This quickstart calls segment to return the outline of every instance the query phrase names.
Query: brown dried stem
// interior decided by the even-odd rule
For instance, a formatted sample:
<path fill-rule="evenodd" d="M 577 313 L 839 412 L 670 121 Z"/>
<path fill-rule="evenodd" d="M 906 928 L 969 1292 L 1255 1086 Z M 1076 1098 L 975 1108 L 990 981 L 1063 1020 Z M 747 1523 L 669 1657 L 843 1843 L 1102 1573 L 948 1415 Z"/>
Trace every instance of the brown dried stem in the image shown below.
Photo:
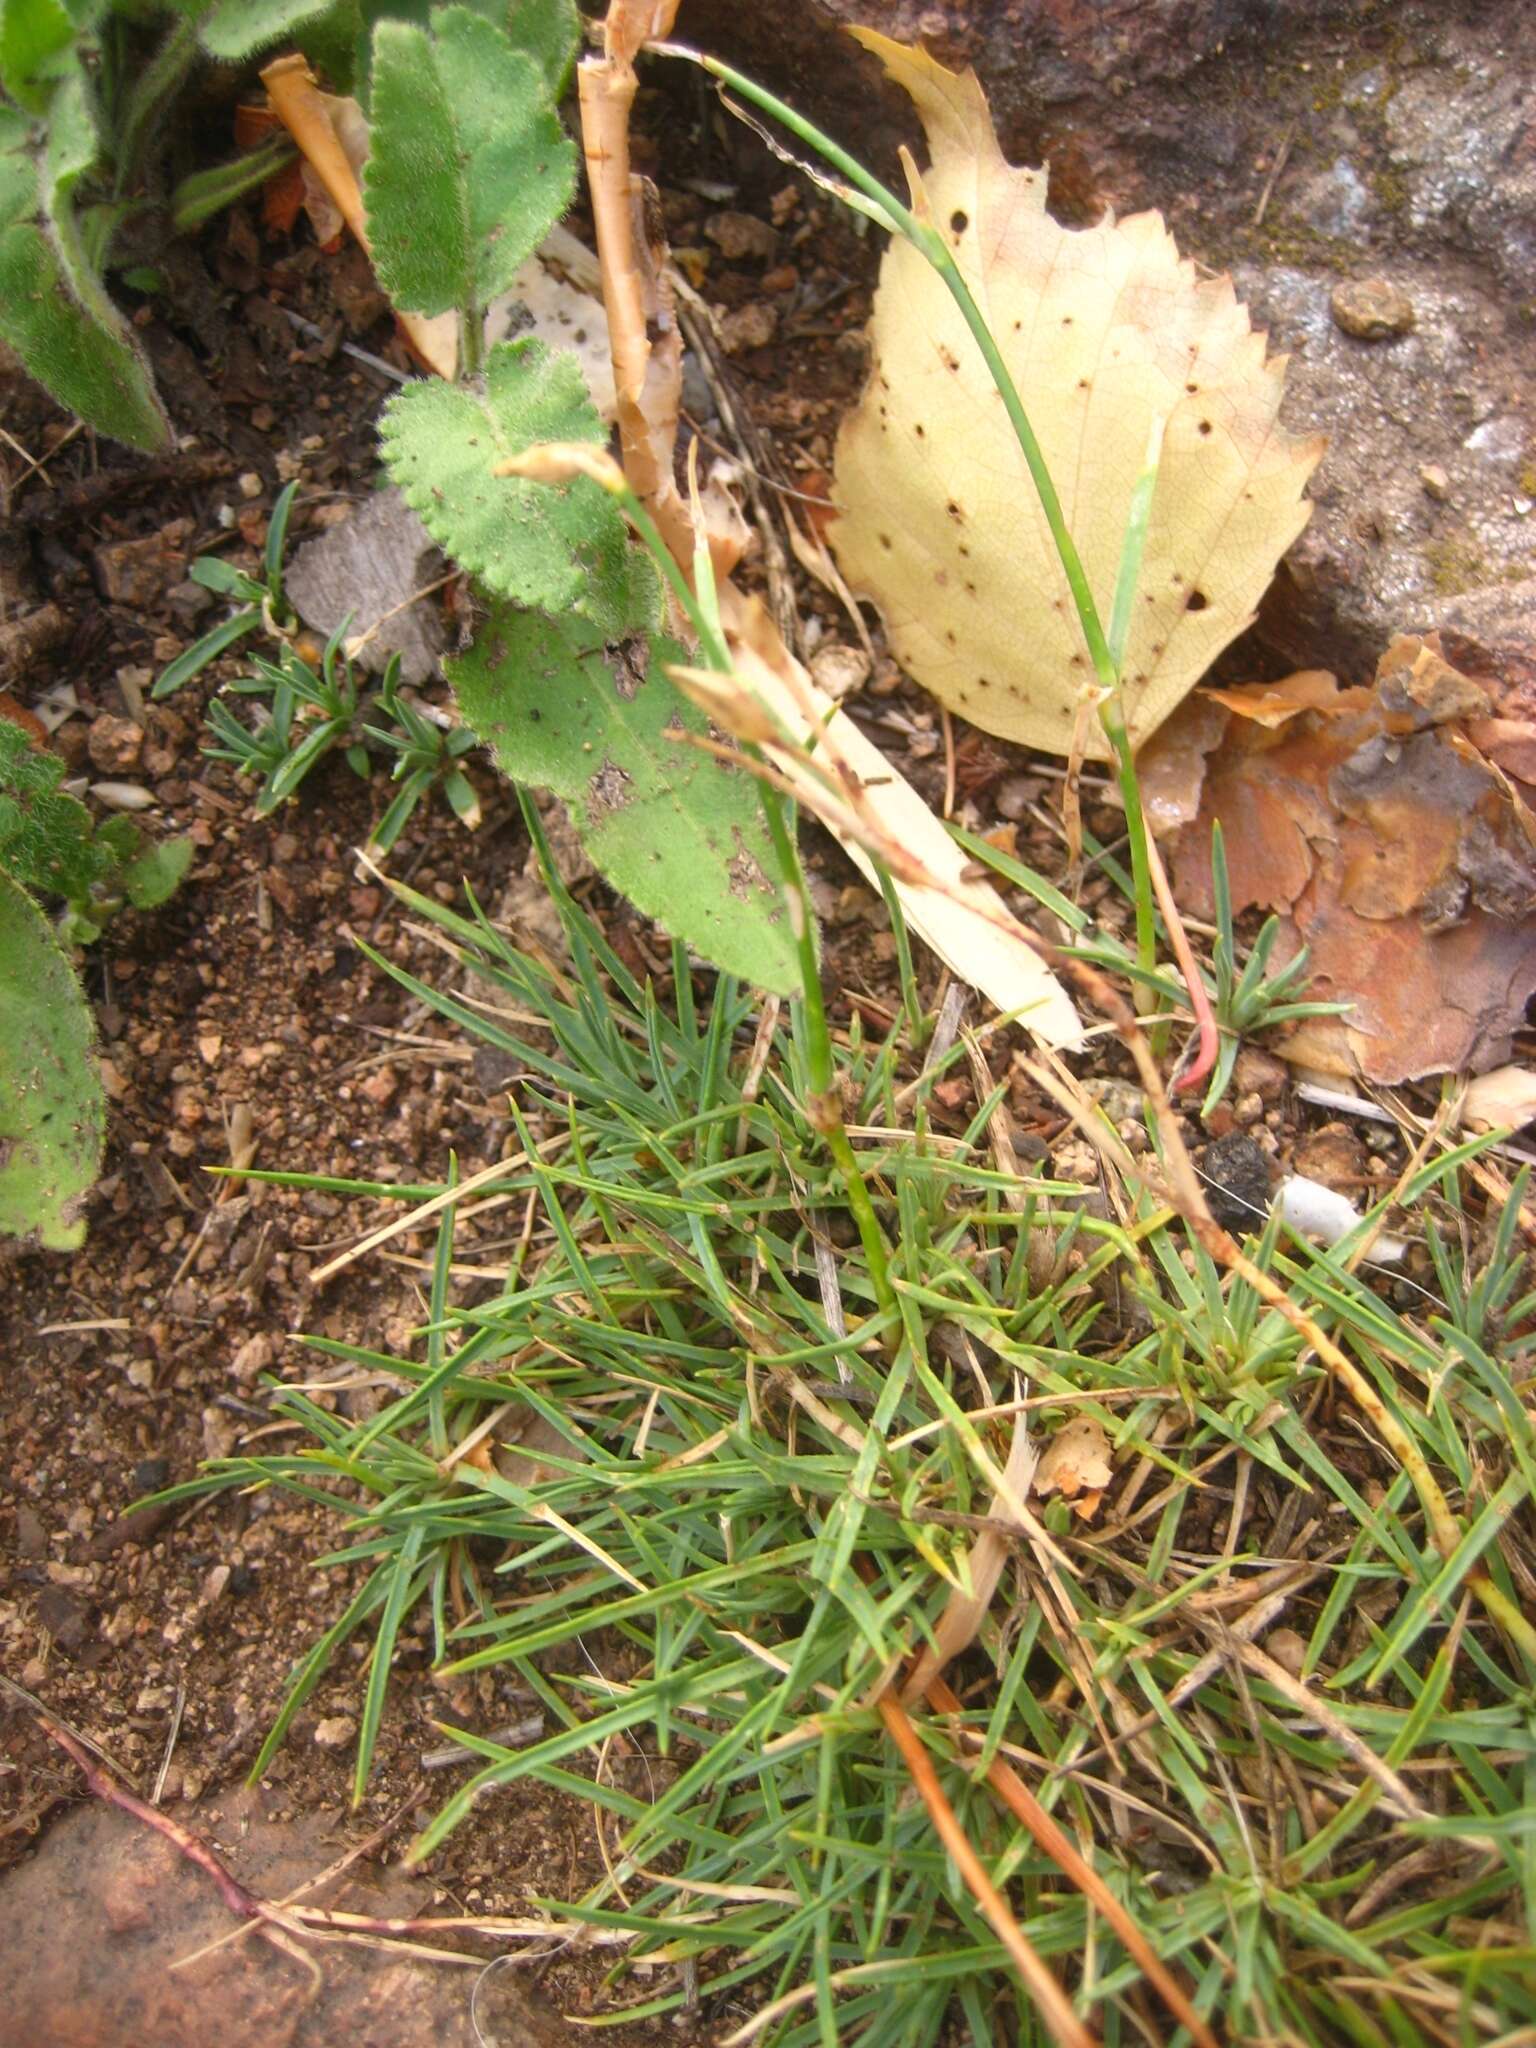
<path fill-rule="evenodd" d="M 1217 2048 L 1216 2037 L 1191 2004 L 1185 1991 L 1160 1959 L 1135 1920 L 1049 1812 L 1006 1761 L 995 1757 L 987 1769 L 987 1780 L 995 1793 L 1023 1824 L 1039 1848 L 1083 1894 L 1115 1932 L 1129 1953 L 1200 2048 Z M 927 1703 L 939 1714 L 959 1715 L 962 1704 L 943 1679 L 935 1679 L 926 1688 Z"/>
<path fill-rule="evenodd" d="M 577 71 L 583 147 L 609 331 L 623 467 L 629 484 L 651 516 L 685 576 L 691 575 L 694 539 L 691 521 L 674 477 L 672 463 L 681 369 L 681 342 L 657 265 L 649 262 L 635 225 L 644 208 L 644 187 L 630 168 L 629 119 L 637 84 L 633 61 L 643 42 L 668 35 L 678 0 L 612 0 L 603 28 L 604 54 L 584 59 Z"/>
<path fill-rule="evenodd" d="M 1012 1958 L 1058 2048 L 1098 2048 L 1097 2038 L 1077 2016 L 1062 1988 L 1024 1934 L 1002 1894 L 997 1890 L 945 1795 L 927 1749 L 894 1694 L 887 1692 L 878 1702 L 879 1712 L 921 1795 L 935 1831 L 988 1922 Z"/>

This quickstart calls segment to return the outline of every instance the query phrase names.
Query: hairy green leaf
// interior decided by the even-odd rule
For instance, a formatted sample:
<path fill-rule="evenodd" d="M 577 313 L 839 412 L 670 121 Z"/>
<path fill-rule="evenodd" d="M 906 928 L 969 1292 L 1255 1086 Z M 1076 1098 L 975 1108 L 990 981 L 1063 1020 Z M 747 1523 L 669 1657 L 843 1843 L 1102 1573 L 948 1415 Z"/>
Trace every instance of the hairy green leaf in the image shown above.
<path fill-rule="evenodd" d="M 511 0 L 509 19 L 506 23 L 513 45 L 536 60 L 552 96 L 558 98 L 566 86 L 581 39 L 581 22 L 574 0 Z"/>
<path fill-rule="evenodd" d="M 675 736 L 682 731 L 705 735 L 708 723 L 663 674 L 664 665 L 688 658 L 670 639 L 639 633 L 605 646 L 588 621 L 569 615 L 551 618 L 499 605 L 469 653 L 448 665 L 462 714 L 490 747 L 502 771 L 523 784 L 547 786 L 563 799 L 594 862 L 637 907 L 716 965 L 776 993 L 798 991 L 798 957 L 753 779 Z"/>
<path fill-rule="evenodd" d="M 217 1 L 198 26 L 198 38 L 210 55 L 228 61 L 238 61 L 281 39 L 294 36 L 302 27 L 333 11 L 329 0 L 220 0 Z"/>
<path fill-rule="evenodd" d="M 96 137 L 85 82 L 77 72 L 56 89 L 42 180 L 28 151 L 28 124 L 10 109 L 0 109 L 0 334 L 16 351 L 28 372 L 88 423 L 115 438 L 151 452 L 165 452 L 171 436 L 147 366 L 83 252 L 74 215 L 74 191 L 96 157 Z M 49 232 L 36 224 L 41 212 Z"/>
<path fill-rule="evenodd" d="M 105 1121 L 102 1087 L 91 1057 L 94 1023 L 71 966 L 40 910 L 17 883 L 0 873 L 0 1233 L 35 1240 L 50 1249 L 71 1249 L 84 1239 L 84 1222 L 77 1213 L 99 1170 Z"/>
<path fill-rule="evenodd" d="M 364 179 L 370 237 L 378 279 L 397 305 L 429 315 L 485 303 L 509 287 L 517 271 L 569 204 L 574 186 L 575 150 L 561 128 L 538 63 L 491 22 L 461 5 L 434 11 L 432 36 L 413 23 L 381 20 L 374 33 L 372 101 L 373 143 Z"/>
<path fill-rule="evenodd" d="M 152 843 L 123 868 L 121 879 L 123 890 L 132 906 L 142 912 L 159 908 L 176 892 L 190 869 L 196 848 L 190 837 L 182 836 Z"/>
<path fill-rule="evenodd" d="M 621 513 L 600 486 L 584 477 L 560 488 L 492 475 L 495 464 L 540 441 L 603 441 L 604 435 L 574 357 L 527 338 L 491 350 L 484 394 L 425 380 L 410 385 L 388 404 L 381 423 L 381 448 L 391 476 L 440 546 L 494 594 L 551 613 L 575 611 L 590 617 L 602 639 L 616 638 L 631 627 L 660 622 L 658 587 L 649 560 L 629 544 Z"/>
<path fill-rule="evenodd" d="M 52 754 L 33 747 L 19 725 L 0 718 L 0 869 L 29 889 L 72 899 L 83 898 L 111 864 L 109 854 L 95 842 L 92 818 L 84 805 L 58 788 L 65 773 L 63 762 Z"/>
<path fill-rule="evenodd" d="M 54 0 L 0 0 L 0 85 L 17 104 L 36 114 L 46 110 L 61 64 L 74 43 L 76 31 L 68 12 Z"/>

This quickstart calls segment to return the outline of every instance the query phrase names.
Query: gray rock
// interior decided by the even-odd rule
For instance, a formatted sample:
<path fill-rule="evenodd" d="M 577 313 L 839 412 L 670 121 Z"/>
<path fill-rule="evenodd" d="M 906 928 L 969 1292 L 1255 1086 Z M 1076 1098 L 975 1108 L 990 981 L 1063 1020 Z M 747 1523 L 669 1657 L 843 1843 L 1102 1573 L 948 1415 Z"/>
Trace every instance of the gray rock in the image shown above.
<path fill-rule="evenodd" d="M 1318 233 L 1331 237 L 1342 238 L 1356 235 L 1374 211 L 1374 202 L 1369 189 L 1348 157 L 1339 155 L 1326 171 L 1311 179 L 1296 201 L 1297 210 Z"/>
<path fill-rule="evenodd" d="M 1468 255 L 1487 264 L 1509 290 L 1528 295 L 1536 283 L 1536 113 L 1533 109 L 1528 52 L 1515 46 L 1529 41 L 1528 10 L 1493 8 L 1482 22 L 1447 27 L 1437 65 L 1404 77 L 1384 110 L 1387 170 L 1401 194 L 1407 230 L 1428 242 L 1459 242 Z"/>
<path fill-rule="evenodd" d="M 1237 268 L 1234 278 L 1256 321 L 1290 357 L 1283 416 L 1293 431 L 1325 431 L 1330 446 L 1311 484 L 1314 513 L 1261 608 L 1259 631 L 1270 648 L 1298 666 L 1327 665 L 1351 680 L 1368 680 L 1383 648 L 1397 632 L 1432 629 L 1461 594 L 1529 575 L 1535 531 L 1517 509 L 1527 443 L 1505 427 L 1512 363 L 1504 313 L 1495 300 L 1426 263 L 1401 273 L 1416 311 L 1415 329 L 1384 346 L 1364 346 L 1334 325 L 1330 278 L 1289 266 Z M 1430 495 L 1421 479 L 1425 468 L 1444 474 L 1444 496 Z"/>
<path fill-rule="evenodd" d="M 444 645 L 440 610 L 434 597 L 409 605 L 406 601 L 444 574 L 446 564 L 421 521 L 393 487 L 379 492 L 349 519 L 299 548 L 285 572 L 284 591 L 308 625 L 328 638 L 350 613 L 349 638 L 367 633 L 386 613 L 394 612 L 359 654 L 360 666 L 381 674 L 393 653 L 400 652 L 402 680 L 411 685 L 424 682 L 435 673 Z"/>

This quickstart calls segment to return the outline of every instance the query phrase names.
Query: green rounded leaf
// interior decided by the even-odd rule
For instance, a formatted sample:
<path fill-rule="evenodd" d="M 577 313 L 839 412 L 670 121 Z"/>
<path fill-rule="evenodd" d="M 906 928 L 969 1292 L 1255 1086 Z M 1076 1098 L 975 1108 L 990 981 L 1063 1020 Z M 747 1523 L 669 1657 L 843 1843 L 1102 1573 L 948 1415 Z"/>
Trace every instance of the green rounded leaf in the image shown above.
<path fill-rule="evenodd" d="M 671 639 L 639 633 L 605 646 L 589 621 L 569 615 L 553 618 L 498 605 L 470 652 L 448 665 L 462 715 L 489 745 L 501 770 L 522 784 L 548 787 L 564 800 L 587 850 L 609 880 L 645 914 L 716 965 L 770 991 L 798 993 L 800 961 L 752 778 L 676 736 L 683 731 L 706 735 L 707 722 L 664 675 L 664 666 L 689 658 Z"/>
<path fill-rule="evenodd" d="M 483 394 L 428 379 L 411 384 L 389 403 L 381 422 L 381 449 L 393 479 L 439 545 L 494 594 L 548 612 L 578 611 L 593 620 L 600 638 L 616 638 L 632 626 L 659 622 L 659 592 L 650 560 L 630 545 L 622 515 L 606 491 L 586 477 L 558 487 L 492 475 L 496 464 L 538 442 L 605 440 L 575 357 L 524 339 L 491 350 Z"/>
<path fill-rule="evenodd" d="M 145 911 L 160 907 L 173 895 L 187 875 L 195 853 L 194 843 L 190 837 L 182 836 L 154 843 L 128 864 L 122 872 L 122 886 L 131 904 L 138 910 Z"/>
<path fill-rule="evenodd" d="M 228 61 L 239 61 L 280 40 L 294 36 L 302 25 L 314 23 L 317 17 L 333 11 L 328 0 L 272 0 L 218 0 L 198 26 L 198 38 L 210 55 Z"/>
<path fill-rule="evenodd" d="M 575 176 L 575 150 L 559 123 L 538 61 L 514 47 L 506 32 L 464 6 L 435 10 L 431 35 L 412 22 L 382 20 L 373 33 L 372 148 L 364 179 L 370 242 L 378 279 L 397 306 L 430 315 L 486 303 L 510 286 L 515 274 L 571 202 Z"/>
<path fill-rule="evenodd" d="M 0 85 L 13 100 L 33 113 L 45 112 L 61 67 L 74 42 L 76 29 L 68 11 L 54 0 L 0 0 Z"/>
<path fill-rule="evenodd" d="M 98 1174 L 104 1140 L 105 1108 L 101 1084 L 90 1052 L 94 1035 L 91 1014 L 69 962 L 40 910 L 17 884 L 0 873 L 0 1233 L 33 1240 L 49 1249 L 71 1249 L 83 1241 L 85 1226 L 79 1210 Z"/>

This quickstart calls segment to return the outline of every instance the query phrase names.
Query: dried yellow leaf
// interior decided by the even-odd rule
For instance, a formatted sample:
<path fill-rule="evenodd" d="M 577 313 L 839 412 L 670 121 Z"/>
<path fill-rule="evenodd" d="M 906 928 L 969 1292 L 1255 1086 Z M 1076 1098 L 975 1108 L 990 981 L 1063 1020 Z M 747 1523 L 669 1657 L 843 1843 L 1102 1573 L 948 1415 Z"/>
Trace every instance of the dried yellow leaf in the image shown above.
<path fill-rule="evenodd" d="M 1034 1492 L 1042 1497 L 1059 1490 L 1081 1518 L 1091 1518 L 1113 1477 L 1110 1440 L 1101 1422 L 1090 1414 L 1070 1418 L 1051 1439 L 1040 1458 L 1034 1474 Z"/>
<path fill-rule="evenodd" d="M 1046 213 L 1046 175 L 1004 161 L 979 82 L 868 29 L 855 31 L 917 103 L 932 165 L 913 185 L 914 209 L 944 233 L 1015 380 L 1039 439 L 1103 621 L 1110 613 L 1132 493 L 1157 423 L 1164 424 L 1161 460 L 1124 668 L 1127 724 L 1136 743 L 1154 731 L 1251 617 L 1277 562 L 1310 515 L 1301 491 L 1325 444 L 1292 436 L 1277 421 L 1285 359 L 1269 358 L 1228 278 L 1200 279 L 1153 211 L 1072 231 Z M 884 258 L 873 317 L 870 383 L 839 435 L 832 542 L 849 585 L 881 607 L 893 653 L 943 703 L 984 729 L 1061 755 L 1069 752 L 1082 691 L 1094 681 L 1074 606 L 1043 514 L 983 356 L 941 278 L 911 244 L 896 238 Z M 1102 758 L 1108 750 L 1093 720 L 1088 751 Z"/>

